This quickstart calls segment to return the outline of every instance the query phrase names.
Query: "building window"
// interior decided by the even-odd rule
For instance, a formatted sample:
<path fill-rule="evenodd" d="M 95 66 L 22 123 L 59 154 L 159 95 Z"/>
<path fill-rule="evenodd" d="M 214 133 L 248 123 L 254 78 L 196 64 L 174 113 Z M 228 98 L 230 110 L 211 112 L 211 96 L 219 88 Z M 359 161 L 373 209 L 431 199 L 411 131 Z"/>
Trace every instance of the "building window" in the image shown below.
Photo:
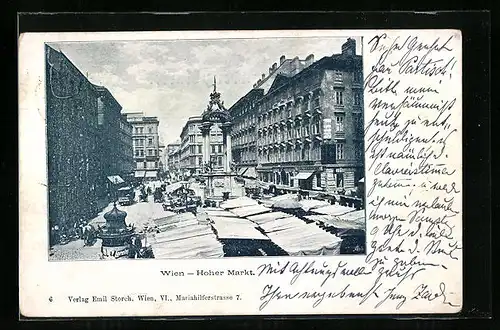
<path fill-rule="evenodd" d="M 158 168 L 158 163 L 159 162 L 155 161 L 154 166 L 156 168 Z"/>
<path fill-rule="evenodd" d="M 153 138 L 148 138 L 148 146 L 152 146 L 153 144 Z"/>
<path fill-rule="evenodd" d="M 216 153 L 216 146 L 215 145 L 211 145 L 211 153 L 214 154 Z"/>
<path fill-rule="evenodd" d="M 198 153 L 202 153 L 202 147 L 203 146 L 199 145 L 197 147 L 198 151 L 197 149 Z"/>
<path fill-rule="evenodd" d="M 361 94 L 359 92 L 355 92 L 354 95 L 354 104 L 357 105 L 361 105 Z"/>
<path fill-rule="evenodd" d="M 340 188 L 344 187 L 344 176 L 343 174 L 345 173 L 336 173 L 336 186 Z"/>
<path fill-rule="evenodd" d="M 357 72 L 354 73 L 354 77 L 353 79 L 355 83 L 360 83 L 361 81 L 362 76 L 361 73 Z"/>
<path fill-rule="evenodd" d="M 321 186 L 321 173 L 317 173 L 316 176 L 316 187 L 321 188 L 322 184 Z"/>
<path fill-rule="evenodd" d="M 320 106 L 320 101 L 319 97 L 316 97 L 313 101 L 313 109 L 318 109 Z"/>
<path fill-rule="evenodd" d="M 354 131 L 356 135 L 360 135 L 360 136 L 364 134 L 364 127 L 360 113 L 353 113 L 352 115 L 353 117 L 353 121 Z"/>
<path fill-rule="evenodd" d="M 152 127 L 148 127 L 148 133 L 151 133 L 149 134 L 153 133 L 153 128 Z"/>
<path fill-rule="evenodd" d="M 356 142 L 355 145 L 355 156 L 357 160 L 363 160 L 364 156 L 363 142 Z"/>
<path fill-rule="evenodd" d="M 335 72 L 335 76 L 334 81 L 337 82 L 341 82 L 339 83 L 343 82 L 343 73 L 341 72 Z"/>
<path fill-rule="evenodd" d="M 336 91 L 335 94 L 335 101 L 337 105 L 343 105 L 343 92 L 341 91 Z"/>
<path fill-rule="evenodd" d="M 154 150 L 152 149 L 148 149 L 148 156 L 153 156 L 154 154 Z"/>
<path fill-rule="evenodd" d="M 198 157 L 198 165 L 201 166 L 203 165 L 203 161 L 202 157 Z"/>
<path fill-rule="evenodd" d="M 136 169 L 144 169 L 144 163 L 142 162 L 137 162 L 136 165 Z"/>
<path fill-rule="evenodd" d="M 345 155 L 344 154 L 344 144 L 342 143 L 337 143 L 336 146 L 336 159 L 339 160 L 343 160 Z"/>
<path fill-rule="evenodd" d="M 190 135 L 189 137 L 189 141 L 190 143 L 194 143 L 195 141 L 195 136 L 194 135 Z"/>
<path fill-rule="evenodd" d="M 218 156 L 217 159 L 218 166 L 222 166 L 222 156 Z"/>
<path fill-rule="evenodd" d="M 222 153 L 222 145 L 218 145 L 218 153 Z"/>
<path fill-rule="evenodd" d="M 319 119 L 316 119 L 313 125 L 313 134 L 319 134 L 320 132 L 320 123 Z"/>
<path fill-rule="evenodd" d="M 343 132 L 344 130 L 344 115 L 336 115 L 336 131 L 339 132 Z"/>

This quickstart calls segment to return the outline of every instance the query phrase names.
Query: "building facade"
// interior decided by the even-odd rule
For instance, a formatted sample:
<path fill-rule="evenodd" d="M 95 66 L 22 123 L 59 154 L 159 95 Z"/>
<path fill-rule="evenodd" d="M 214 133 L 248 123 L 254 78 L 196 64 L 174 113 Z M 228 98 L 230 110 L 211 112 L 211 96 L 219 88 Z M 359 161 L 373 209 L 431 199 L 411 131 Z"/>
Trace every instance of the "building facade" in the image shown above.
<path fill-rule="evenodd" d="M 167 158 L 167 173 L 168 173 L 167 177 L 171 180 L 175 180 L 179 177 L 181 172 L 180 163 L 180 140 L 175 142 L 168 144 L 166 148 Z"/>
<path fill-rule="evenodd" d="M 90 218 L 99 212 L 99 200 L 106 196 L 106 179 L 100 157 L 100 131 L 98 121 L 98 104 L 99 92 L 62 52 L 46 45 L 46 93 L 47 115 L 46 120 L 47 126 L 49 223 L 50 227 L 57 225 L 61 230 L 72 227 L 77 220 Z"/>
<path fill-rule="evenodd" d="M 119 156 L 118 168 L 118 172 L 125 177 L 129 177 L 134 175 L 134 166 L 135 164 L 134 159 L 133 140 L 132 136 L 133 132 L 133 128 L 131 124 L 127 121 L 127 114 L 121 114 L 120 119 L 120 138 L 118 150 Z"/>
<path fill-rule="evenodd" d="M 135 178 L 141 180 L 149 181 L 158 179 L 160 167 L 159 136 L 158 132 L 159 122 L 157 117 L 152 117 L 144 116 L 143 113 L 127 113 L 127 120 L 132 126 L 132 132 L 135 168 Z"/>
<path fill-rule="evenodd" d="M 98 108 L 98 121 L 100 136 L 100 155 L 102 164 L 102 168 L 106 176 L 113 176 L 117 175 L 121 176 L 128 177 L 133 169 L 133 153 L 131 125 L 125 121 L 121 113 L 122 107 L 109 91 L 105 87 L 94 85 L 99 95 L 97 100 Z"/>
<path fill-rule="evenodd" d="M 297 188 L 314 191 L 339 192 L 354 190 L 357 181 L 364 176 L 364 159 L 363 87 L 362 56 L 356 55 L 356 42 L 349 38 L 342 46 L 341 53 L 326 57 L 315 62 L 313 55 L 309 55 L 305 60 L 280 58 L 280 65 L 274 64 L 270 67 L 268 76 L 263 75 L 250 91 L 229 109 L 234 122 L 232 137 L 233 143 L 233 159 L 241 172 L 254 167 L 259 181 L 282 188 Z"/>
<path fill-rule="evenodd" d="M 183 175 L 186 176 L 203 173 L 203 142 L 202 133 L 200 127 L 202 120 L 202 116 L 194 116 L 189 118 L 182 130 L 180 138 L 181 138 L 179 151 L 180 155 L 180 166 L 183 170 Z M 222 171 L 224 166 L 223 161 L 223 144 L 222 131 L 219 124 L 214 124 L 210 130 L 210 160 L 213 171 Z"/>

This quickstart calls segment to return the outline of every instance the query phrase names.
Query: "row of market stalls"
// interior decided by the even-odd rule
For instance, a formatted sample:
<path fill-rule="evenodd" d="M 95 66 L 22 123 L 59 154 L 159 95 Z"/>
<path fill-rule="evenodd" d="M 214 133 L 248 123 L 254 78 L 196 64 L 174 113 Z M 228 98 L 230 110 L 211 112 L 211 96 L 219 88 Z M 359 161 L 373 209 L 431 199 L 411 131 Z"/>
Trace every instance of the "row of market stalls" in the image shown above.
<path fill-rule="evenodd" d="M 293 195 L 277 196 L 266 201 L 259 201 L 246 197 L 242 197 L 221 203 L 219 208 L 206 208 L 196 216 L 191 213 L 177 214 L 169 214 L 163 218 L 155 220 L 155 232 L 150 239 L 155 258 L 196 258 L 279 255 L 336 255 L 341 254 L 346 231 L 356 230 L 364 235 L 364 212 L 340 205 L 331 205 L 327 202 L 312 200 L 297 201 Z"/>

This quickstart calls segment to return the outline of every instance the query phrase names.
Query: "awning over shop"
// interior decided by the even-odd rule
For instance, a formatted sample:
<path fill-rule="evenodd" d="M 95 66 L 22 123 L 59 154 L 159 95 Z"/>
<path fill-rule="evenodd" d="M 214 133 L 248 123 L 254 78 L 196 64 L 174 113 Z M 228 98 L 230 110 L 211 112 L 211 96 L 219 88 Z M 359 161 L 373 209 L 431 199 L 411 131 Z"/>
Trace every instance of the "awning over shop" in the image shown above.
<path fill-rule="evenodd" d="M 243 207 L 231 209 L 231 212 L 235 214 L 236 216 L 241 217 L 245 217 L 258 214 L 265 213 L 271 211 L 271 209 L 262 205 L 259 204 L 255 205 L 245 206 Z"/>
<path fill-rule="evenodd" d="M 156 178 L 157 176 L 157 171 L 147 171 L 146 173 L 146 177 L 151 178 Z"/>
<path fill-rule="evenodd" d="M 248 170 L 248 167 L 241 167 L 237 170 L 237 174 L 241 176 Z"/>
<path fill-rule="evenodd" d="M 277 219 L 290 217 L 290 215 L 286 213 L 282 212 L 273 212 L 269 213 L 266 213 L 257 215 L 249 216 L 247 218 L 252 221 L 260 225 L 269 222 L 277 220 Z"/>
<path fill-rule="evenodd" d="M 136 171 L 135 173 L 135 177 L 137 178 L 141 178 L 145 176 L 145 171 Z"/>
<path fill-rule="evenodd" d="M 315 223 L 307 224 L 299 218 L 293 217 L 282 218 L 262 224 L 260 227 L 264 230 L 267 236 L 277 245 L 287 252 L 290 256 L 305 255 L 338 255 L 340 252 L 340 247 L 342 239 L 319 228 Z"/>
<path fill-rule="evenodd" d="M 307 212 L 308 211 L 312 209 L 328 206 L 330 205 L 329 202 L 320 200 L 310 199 L 304 199 L 300 201 L 301 206 L 302 204 L 302 209 Z"/>
<path fill-rule="evenodd" d="M 294 179 L 305 180 L 310 178 L 314 172 L 315 171 L 300 171 L 294 178 Z"/>
<path fill-rule="evenodd" d="M 108 176 L 107 178 L 111 183 L 116 184 L 120 184 L 125 182 L 120 176 L 116 175 L 112 176 Z"/>
<path fill-rule="evenodd" d="M 257 230 L 254 225 L 248 224 L 227 224 L 227 222 L 220 223 L 213 223 L 212 226 L 215 230 L 218 239 L 222 239 L 227 240 L 227 239 L 248 240 L 270 240 L 269 238 Z"/>
<path fill-rule="evenodd" d="M 256 172 L 255 167 L 250 167 L 244 172 L 243 176 L 248 178 L 252 178 L 256 179 L 257 177 L 257 176 Z"/>
<path fill-rule="evenodd" d="M 323 224 L 328 227 L 334 227 L 340 229 L 346 229 L 365 230 L 365 210 L 361 210 L 355 211 L 339 216 L 325 215 L 316 215 L 306 216 L 307 219 Z"/>
<path fill-rule="evenodd" d="M 355 211 L 356 209 L 351 207 L 343 206 L 335 204 L 336 205 L 330 205 L 318 208 L 311 210 L 311 211 L 315 213 L 328 215 L 339 216 Z"/>
<path fill-rule="evenodd" d="M 234 217 L 234 214 L 228 211 L 222 209 L 212 208 L 210 209 L 206 209 L 204 210 L 209 218 L 216 217 Z"/>
<path fill-rule="evenodd" d="M 170 185 L 167 185 L 166 188 L 165 192 L 167 193 L 171 193 L 179 189 L 183 186 L 181 182 L 177 182 Z"/>
<path fill-rule="evenodd" d="M 231 209 L 236 208 L 253 205 L 257 205 L 259 203 L 258 202 L 248 197 L 240 197 L 238 198 L 229 200 L 224 202 L 220 204 L 221 208 L 226 209 Z"/>

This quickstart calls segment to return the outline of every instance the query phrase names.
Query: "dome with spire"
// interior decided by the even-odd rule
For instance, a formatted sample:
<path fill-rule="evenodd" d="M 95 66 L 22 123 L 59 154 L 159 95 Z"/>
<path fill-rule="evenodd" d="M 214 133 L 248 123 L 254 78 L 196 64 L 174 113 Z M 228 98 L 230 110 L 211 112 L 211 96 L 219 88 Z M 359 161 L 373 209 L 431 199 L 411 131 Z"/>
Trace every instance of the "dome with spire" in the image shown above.
<path fill-rule="evenodd" d="M 221 95 L 216 88 L 216 79 L 214 75 L 214 84 L 213 82 L 214 89 L 210 95 L 210 99 L 207 108 L 203 114 L 203 120 L 211 122 L 229 122 L 231 119 L 230 115 L 228 111 L 224 106 L 224 102 L 220 100 Z"/>

